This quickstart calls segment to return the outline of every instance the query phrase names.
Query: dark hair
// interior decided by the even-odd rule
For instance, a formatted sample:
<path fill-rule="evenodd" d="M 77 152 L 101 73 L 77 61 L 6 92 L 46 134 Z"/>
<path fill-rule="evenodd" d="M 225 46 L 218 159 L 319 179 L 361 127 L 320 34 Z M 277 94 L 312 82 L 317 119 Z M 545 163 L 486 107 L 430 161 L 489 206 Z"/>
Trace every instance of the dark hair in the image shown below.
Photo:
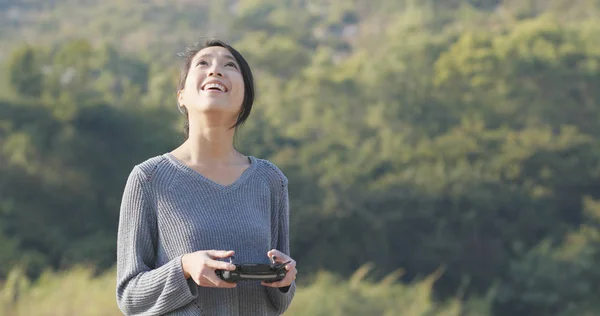
<path fill-rule="evenodd" d="M 203 43 L 199 42 L 194 45 L 187 48 L 185 53 L 181 55 L 184 57 L 184 62 L 181 69 L 177 91 L 182 90 L 184 87 L 192 61 L 196 54 L 205 48 L 218 46 L 226 48 L 233 56 L 239 65 L 244 84 L 244 96 L 240 112 L 236 122 L 231 128 L 238 128 L 244 123 L 249 116 L 254 102 L 254 97 L 255 95 L 253 75 L 249 65 L 242 55 L 235 49 L 221 40 L 215 39 L 210 39 Z M 179 109 L 186 117 L 184 128 L 184 133 L 186 140 L 189 136 L 189 118 L 187 109 L 179 104 L 177 104 Z"/>

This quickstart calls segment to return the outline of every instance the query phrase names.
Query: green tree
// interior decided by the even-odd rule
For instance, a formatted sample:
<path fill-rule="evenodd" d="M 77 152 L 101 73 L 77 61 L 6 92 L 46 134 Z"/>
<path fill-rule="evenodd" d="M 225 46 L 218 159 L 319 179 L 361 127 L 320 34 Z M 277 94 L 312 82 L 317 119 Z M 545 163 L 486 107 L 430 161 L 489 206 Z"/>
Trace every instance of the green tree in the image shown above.
<path fill-rule="evenodd" d="M 41 95 L 43 87 L 43 79 L 42 66 L 39 57 L 34 48 L 26 46 L 14 52 L 11 58 L 8 62 L 8 66 L 11 85 L 16 92 L 24 96 L 34 97 L 38 97 Z"/>

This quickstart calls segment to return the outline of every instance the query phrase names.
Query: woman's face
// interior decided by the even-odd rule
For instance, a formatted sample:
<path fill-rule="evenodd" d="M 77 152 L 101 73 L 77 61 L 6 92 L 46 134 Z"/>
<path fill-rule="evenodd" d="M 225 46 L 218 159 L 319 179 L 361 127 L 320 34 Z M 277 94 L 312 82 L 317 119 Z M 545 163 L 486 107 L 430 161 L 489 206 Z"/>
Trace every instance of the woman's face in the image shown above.
<path fill-rule="evenodd" d="M 183 90 L 178 92 L 178 98 L 181 105 L 186 107 L 187 111 L 191 116 L 195 112 L 218 112 L 231 114 L 231 118 L 235 121 L 240 111 L 244 96 L 244 84 L 240 67 L 231 53 L 224 47 L 216 46 L 202 49 L 194 57 L 191 63 Z"/>

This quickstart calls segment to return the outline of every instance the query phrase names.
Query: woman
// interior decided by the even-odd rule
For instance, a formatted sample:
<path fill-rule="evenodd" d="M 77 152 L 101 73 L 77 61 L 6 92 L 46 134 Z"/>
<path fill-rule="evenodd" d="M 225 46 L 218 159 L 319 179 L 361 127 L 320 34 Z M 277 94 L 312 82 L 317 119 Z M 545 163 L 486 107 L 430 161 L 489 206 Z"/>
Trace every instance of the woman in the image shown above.
<path fill-rule="evenodd" d="M 186 115 L 185 142 L 173 151 L 149 159 L 133 167 L 126 184 L 122 200 L 118 230 L 117 275 L 117 300 L 119 308 L 127 315 L 280 315 L 289 307 L 295 292 L 296 263 L 289 255 L 289 232 L 288 181 L 284 174 L 270 161 L 240 154 L 233 146 L 234 131 L 249 117 L 254 98 L 253 76 L 245 59 L 232 47 L 218 40 L 212 40 L 187 51 L 177 93 L 179 110 Z M 290 261 L 285 279 L 274 283 L 246 281 L 227 283 L 216 276 L 215 269 L 233 270 L 234 266 L 228 262 L 234 256 L 233 263 L 269 263 L 273 255 L 278 263 Z"/>

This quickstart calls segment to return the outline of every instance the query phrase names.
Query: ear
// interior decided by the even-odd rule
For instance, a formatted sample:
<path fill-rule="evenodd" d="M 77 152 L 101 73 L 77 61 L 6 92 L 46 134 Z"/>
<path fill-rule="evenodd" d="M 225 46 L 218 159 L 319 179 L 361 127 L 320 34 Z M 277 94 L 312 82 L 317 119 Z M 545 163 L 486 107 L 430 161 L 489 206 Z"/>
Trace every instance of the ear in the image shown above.
<path fill-rule="evenodd" d="M 181 105 L 183 100 L 183 88 L 181 91 L 180 89 L 177 93 L 177 98 L 179 105 Z"/>

